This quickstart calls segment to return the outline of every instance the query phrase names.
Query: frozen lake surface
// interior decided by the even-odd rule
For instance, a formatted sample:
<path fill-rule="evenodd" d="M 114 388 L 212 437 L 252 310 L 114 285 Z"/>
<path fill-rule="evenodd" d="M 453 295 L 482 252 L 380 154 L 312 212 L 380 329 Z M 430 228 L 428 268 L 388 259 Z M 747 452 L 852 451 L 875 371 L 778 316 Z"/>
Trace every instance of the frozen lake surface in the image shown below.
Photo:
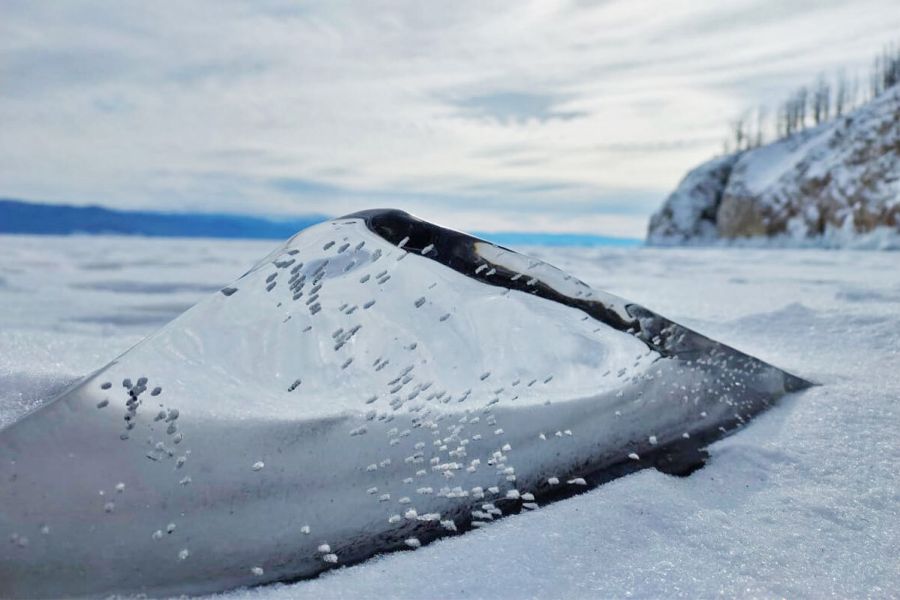
<path fill-rule="evenodd" d="M 709 336 L 823 385 L 790 397 L 737 434 L 711 447 L 711 463 L 684 480 L 645 470 L 576 497 L 417 550 L 389 555 L 309 581 L 227 593 L 223 598 L 367 598 L 375 592 L 391 598 L 672 597 L 824 597 L 892 597 L 900 588 L 900 474 L 900 414 L 900 272 L 896 253 L 726 249 L 533 249 L 525 250 L 600 289 L 631 299 Z M 0 424 L 7 423 L 78 377 L 102 366 L 201 298 L 236 277 L 277 245 L 269 242 L 83 237 L 72 238 L 0 236 Z"/>

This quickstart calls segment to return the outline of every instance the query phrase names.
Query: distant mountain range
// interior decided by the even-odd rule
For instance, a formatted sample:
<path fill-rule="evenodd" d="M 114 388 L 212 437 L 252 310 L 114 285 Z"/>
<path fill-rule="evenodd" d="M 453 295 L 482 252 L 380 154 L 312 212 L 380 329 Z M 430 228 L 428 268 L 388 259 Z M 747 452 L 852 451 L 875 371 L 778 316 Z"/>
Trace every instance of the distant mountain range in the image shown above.
<path fill-rule="evenodd" d="M 278 220 L 231 214 L 175 213 L 144 211 L 123 211 L 94 206 L 76 206 L 36 203 L 0 198 L 0 233 L 39 234 L 63 235 L 68 234 L 96 234 L 137 235 L 157 237 L 188 237 L 286 239 L 302 229 L 328 219 L 322 215 L 309 215 Z"/>
<path fill-rule="evenodd" d="M 186 237 L 264 239 L 287 239 L 300 230 L 331 218 L 316 214 L 280 219 L 254 217 L 235 214 L 177 213 L 114 210 L 97 206 L 76 206 L 38 203 L 9 199 L 0 199 L 0 233 L 57 235 L 80 234 L 107 235 L 134 235 L 156 237 Z M 483 232 L 474 234 L 498 244 L 521 246 L 534 245 L 547 246 L 614 246 L 623 247 L 640 245 L 642 241 L 635 239 L 573 233 L 508 232 Z"/>

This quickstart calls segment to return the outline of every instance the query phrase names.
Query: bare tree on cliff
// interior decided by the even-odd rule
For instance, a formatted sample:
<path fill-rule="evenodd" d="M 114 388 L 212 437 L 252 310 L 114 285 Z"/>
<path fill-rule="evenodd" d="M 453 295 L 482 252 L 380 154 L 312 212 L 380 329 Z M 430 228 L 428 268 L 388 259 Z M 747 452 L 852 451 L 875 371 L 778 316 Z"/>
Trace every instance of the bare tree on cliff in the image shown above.
<path fill-rule="evenodd" d="M 732 122 L 732 136 L 735 151 L 745 150 L 747 137 L 746 130 L 746 115 L 742 115 Z"/>
<path fill-rule="evenodd" d="M 776 140 L 788 137 L 805 129 L 810 123 L 818 125 L 834 117 L 840 117 L 893 86 L 900 84 L 900 46 L 890 44 L 877 56 L 869 73 L 868 87 L 855 75 L 849 80 L 842 69 L 836 73 L 833 85 L 825 75 L 820 74 L 811 88 L 800 87 L 776 107 L 773 121 Z M 736 152 L 762 145 L 766 140 L 765 132 L 767 125 L 766 118 L 768 111 L 765 106 L 760 106 L 755 113 L 745 113 L 730 123 L 730 133 L 724 145 L 725 153 Z"/>
<path fill-rule="evenodd" d="M 852 108 L 851 104 L 852 100 L 850 96 L 850 91 L 847 79 L 843 69 L 837 73 L 836 79 L 834 99 L 835 109 L 835 117 L 841 117 L 846 110 Z"/>
<path fill-rule="evenodd" d="M 830 109 L 831 89 L 829 84 L 824 75 L 820 74 L 810 97 L 810 105 L 814 124 L 818 125 L 828 120 L 830 116 Z"/>
<path fill-rule="evenodd" d="M 765 131 L 767 124 L 767 109 L 764 105 L 760 105 L 756 111 L 756 127 L 755 136 L 753 142 L 753 146 L 756 147 L 762 146 L 766 139 L 765 135 Z"/>

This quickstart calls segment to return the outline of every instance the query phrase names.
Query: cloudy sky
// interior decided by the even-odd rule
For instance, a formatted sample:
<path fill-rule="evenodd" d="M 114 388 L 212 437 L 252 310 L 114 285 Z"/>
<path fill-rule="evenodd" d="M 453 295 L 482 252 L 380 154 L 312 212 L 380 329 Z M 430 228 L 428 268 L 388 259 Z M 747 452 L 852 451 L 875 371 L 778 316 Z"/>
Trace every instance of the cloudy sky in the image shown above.
<path fill-rule="evenodd" d="M 900 7 L 896 0 L 736 0 L 704 2 L 694 0 L 442 1 L 106 1 L 74 0 L 41 2 L 0 0 L 0 196 L 73 204 L 273 215 L 319 213 L 335 215 L 371 206 L 397 206 L 456 227 L 482 230 L 540 230 L 642 236 L 648 215 L 690 167 L 719 151 L 730 119 L 762 101 L 774 101 L 823 70 L 862 74 L 876 52 L 900 33 Z"/>

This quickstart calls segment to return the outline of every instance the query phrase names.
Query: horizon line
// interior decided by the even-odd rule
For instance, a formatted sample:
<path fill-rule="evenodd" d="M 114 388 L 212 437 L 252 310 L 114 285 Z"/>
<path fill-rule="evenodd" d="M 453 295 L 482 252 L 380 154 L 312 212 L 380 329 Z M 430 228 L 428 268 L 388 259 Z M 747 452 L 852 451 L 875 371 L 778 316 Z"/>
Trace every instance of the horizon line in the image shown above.
<path fill-rule="evenodd" d="M 0 197 L 0 215 L 8 217 L 0 220 L 0 234 L 43 235 L 96 235 L 142 237 L 258 239 L 286 239 L 298 231 L 318 223 L 340 217 L 314 213 L 277 216 L 222 212 L 178 212 L 141 209 L 116 209 L 97 204 L 78 205 L 61 203 L 40 202 L 4 197 Z M 639 238 L 579 232 L 536 230 L 501 230 L 497 231 L 473 231 L 471 234 L 496 244 L 589 247 L 605 246 L 628 247 L 643 245 L 644 240 Z M 128 217 L 140 217 L 146 220 L 140 222 L 129 222 Z M 48 220 L 53 212 L 62 213 L 57 220 Z"/>

